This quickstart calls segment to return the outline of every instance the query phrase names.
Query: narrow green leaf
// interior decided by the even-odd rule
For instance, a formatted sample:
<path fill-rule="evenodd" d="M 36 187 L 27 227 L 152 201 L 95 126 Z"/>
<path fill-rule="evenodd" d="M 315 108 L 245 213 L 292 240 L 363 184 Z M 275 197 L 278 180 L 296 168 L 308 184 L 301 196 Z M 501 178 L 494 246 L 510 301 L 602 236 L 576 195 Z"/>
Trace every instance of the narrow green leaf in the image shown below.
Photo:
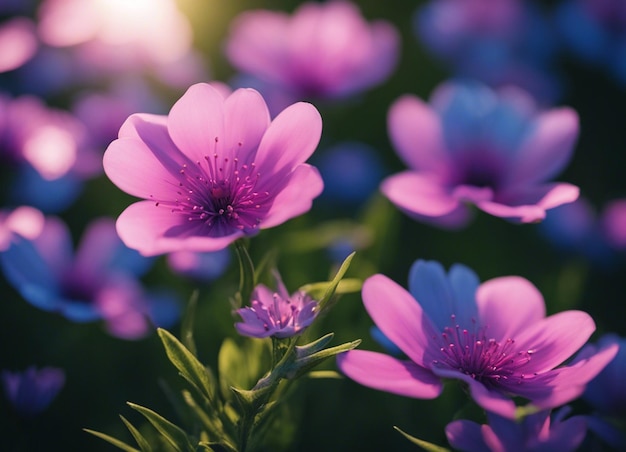
<path fill-rule="evenodd" d="M 193 335 L 193 328 L 199 292 L 198 290 L 194 290 L 187 304 L 184 315 L 181 322 L 181 341 L 190 352 L 195 356 L 197 356 L 197 351 Z"/>
<path fill-rule="evenodd" d="M 194 452 L 195 448 L 190 441 L 186 433 L 179 427 L 169 421 L 157 413 L 145 407 L 133 403 L 127 402 L 130 407 L 142 414 L 169 443 L 173 446 L 176 451 L 183 452 Z"/>
<path fill-rule="evenodd" d="M 314 379 L 344 379 L 343 375 L 336 371 L 332 370 L 321 370 L 317 371 L 312 371 L 304 375 L 307 377 Z"/>
<path fill-rule="evenodd" d="M 322 311 L 325 305 L 329 302 L 331 298 L 334 294 L 340 282 L 347 271 L 354 256 L 356 252 L 353 252 L 346 258 L 340 267 L 330 284 L 321 300 L 319 301 L 320 311 Z"/>
<path fill-rule="evenodd" d="M 152 448 L 146 438 L 127 420 L 124 416 L 120 415 L 121 419 L 134 438 L 140 448 L 142 452 L 151 452 Z"/>
<path fill-rule="evenodd" d="M 216 438 L 222 438 L 226 436 L 222 421 L 217 417 L 213 411 L 209 413 L 200 407 L 189 391 L 183 391 L 182 394 L 187 405 L 203 425 L 207 432 Z"/>
<path fill-rule="evenodd" d="M 239 302 L 246 303 L 249 299 L 252 293 L 255 283 L 255 271 L 254 266 L 247 249 L 242 239 L 239 239 L 234 242 L 235 249 L 238 257 L 240 268 Z"/>
<path fill-rule="evenodd" d="M 159 328 L 157 331 L 162 341 L 169 359 L 187 381 L 193 385 L 210 401 L 213 393 L 210 379 L 206 369 L 198 360 L 182 343 L 166 330 Z"/>
<path fill-rule="evenodd" d="M 218 452 L 237 452 L 236 448 L 230 444 L 221 442 L 202 442 L 198 445 L 209 451 Z"/>
<path fill-rule="evenodd" d="M 140 452 L 140 450 L 136 449 L 129 445 L 115 438 L 100 432 L 88 429 L 83 429 L 84 431 L 102 439 L 106 441 L 120 449 L 127 452 Z"/>
<path fill-rule="evenodd" d="M 306 284 L 300 287 L 299 290 L 306 292 L 314 299 L 322 299 L 333 282 L 325 281 L 323 282 L 318 282 Z M 359 292 L 362 287 L 362 280 L 355 278 L 347 278 L 340 281 L 335 290 L 335 294 L 345 294 Z"/>
<path fill-rule="evenodd" d="M 450 452 L 450 450 L 448 449 L 431 443 L 414 437 L 406 433 L 400 429 L 396 426 L 392 427 L 414 444 L 419 446 L 428 452 Z"/>
<path fill-rule="evenodd" d="M 323 349 L 314 353 L 302 356 L 297 358 L 291 368 L 286 374 L 286 378 L 295 378 L 305 373 L 329 357 L 354 349 L 361 343 L 360 339 L 354 341 L 342 344 L 334 347 Z"/>

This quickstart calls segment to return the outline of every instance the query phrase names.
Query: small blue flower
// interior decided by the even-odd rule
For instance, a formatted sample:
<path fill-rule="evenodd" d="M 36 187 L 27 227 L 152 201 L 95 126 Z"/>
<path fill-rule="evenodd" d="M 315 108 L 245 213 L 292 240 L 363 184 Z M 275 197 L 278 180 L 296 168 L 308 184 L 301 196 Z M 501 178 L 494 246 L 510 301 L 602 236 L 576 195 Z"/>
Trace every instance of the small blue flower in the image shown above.
<path fill-rule="evenodd" d="M 34 416 L 44 411 L 51 403 L 57 395 L 65 383 L 65 372 L 61 369 L 50 367 L 42 368 L 38 370 L 33 366 L 22 372 L 14 372 L 4 371 L 0 374 L 6 395 L 8 399 L 16 410 L 23 416 Z"/>

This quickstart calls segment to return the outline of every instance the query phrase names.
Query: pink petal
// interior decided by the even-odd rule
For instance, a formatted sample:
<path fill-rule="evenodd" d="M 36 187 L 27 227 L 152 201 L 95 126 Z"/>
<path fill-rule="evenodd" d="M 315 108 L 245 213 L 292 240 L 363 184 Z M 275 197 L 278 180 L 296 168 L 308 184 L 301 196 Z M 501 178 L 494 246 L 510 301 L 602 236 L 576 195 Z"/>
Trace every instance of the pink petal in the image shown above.
<path fill-rule="evenodd" d="M 543 408 L 553 408 L 569 402 L 577 398 L 584 392 L 587 383 L 597 376 L 614 358 L 619 350 L 618 343 L 608 344 L 592 356 L 567 367 L 560 368 L 550 372 L 556 374 L 556 378 L 550 383 L 551 389 L 548 395 L 537 399 L 532 399 L 533 405 Z"/>
<path fill-rule="evenodd" d="M 518 333 L 514 339 L 517 345 L 517 350 L 533 350 L 532 358 L 524 367 L 524 373 L 528 374 L 533 372 L 540 373 L 554 368 L 563 362 L 581 348 L 595 330 L 595 324 L 592 318 L 585 312 L 571 310 L 558 313 L 528 325 L 525 331 Z"/>
<path fill-rule="evenodd" d="M 249 163 L 253 161 L 252 154 L 256 151 L 263 136 L 270 123 L 270 117 L 266 103 L 258 92 L 252 89 L 238 89 L 226 99 L 224 105 L 225 125 L 223 145 L 226 151 L 236 150 L 234 157 L 238 157 L 240 161 Z"/>
<path fill-rule="evenodd" d="M 150 256 L 173 251 L 187 250 L 198 251 L 216 251 L 224 248 L 237 238 L 242 236 L 241 232 L 221 237 L 213 237 L 198 235 L 197 228 L 189 224 L 184 216 L 171 212 L 170 208 L 162 206 L 157 207 L 153 201 L 142 201 L 133 204 L 126 208 L 119 217 L 116 224 L 118 233 L 122 241 L 130 248 L 135 249 L 145 256 Z"/>
<path fill-rule="evenodd" d="M 580 191 L 579 187 L 566 183 L 556 183 L 544 186 L 543 189 L 546 191 L 542 198 L 539 200 L 538 205 L 547 210 L 558 206 L 576 201 L 578 199 Z"/>
<path fill-rule="evenodd" d="M 430 399 L 438 397 L 441 393 L 443 386 L 440 380 L 427 370 L 411 361 L 402 361 L 387 355 L 370 351 L 352 350 L 337 356 L 337 364 L 340 370 L 351 379 L 365 386 L 384 391 L 404 396 L 422 399 Z"/>
<path fill-rule="evenodd" d="M 378 274 L 367 279 L 363 284 L 362 295 L 364 305 L 370 316 L 386 337 L 403 351 L 414 362 L 425 367 L 429 367 L 434 358 L 430 349 L 434 347 L 438 353 L 438 350 L 432 339 L 437 333 L 430 319 L 426 316 L 418 302 L 402 287 L 384 275 Z"/>
<path fill-rule="evenodd" d="M 487 389 L 484 385 L 468 375 L 453 369 L 433 367 L 432 370 L 438 377 L 461 380 L 468 385 L 472 399 L 480 406 L 486 410 L 500 415 L 509 419 L 515 419 L 515 411 L 516 407 L 514 402 L 508 397 L 499 392 Z"/>
<path fill-rule="evenodd" d="M 245 12 L 236 17 L 232 23 L 226 45 L 226 54 L 231 63 L 242 71 L 254 74 L 263 79 L 273 81 L 281 81 L 284 73 L 286 50 L 289 43 L 285 37 L 289 18 L 286 14 L 278 12 L 258 10 Z"/>
<path fill-rule="evenodd" d="M 523 223 L 535 223 L 544 219 L 546 214 L 544 209 L 542 207 L 535 205 L 507 205 L 495 202 L 480 202 L 475 205 L 485 212 L 497 217 L 519 221 Z"/>
<path fill-rule="evenodd" d="M 172 160 L 164 162 L 160 161 L 157 155 L 167 155 L 167 149 L 151 149 L 145 143 L 134 138 L 121 138 L 112 142 L 107 149 L 103 157 L 103 164 L 106 175 L 118 188 L 131 195 L 146 199 L 167 200 L 175 198 L 179 182 L 176 176 L 177 172 L 182 168 L 182 164 L 178 165 Z M 172 150 L 172 155 L 179 152 L 176 150 Z"/>
<path fill-rule="evenodd" d="M 579 130 L 579 121 L 577 113 L 573 109 L 567 108 L 549 110 L 536 118 L 536 130 L 519 148 L 516 161 L 512 167 L 514 171 L 509 181 L 510 185 L 526 185 L 544 181 L 554 176 L 563 170 L 570 160 Z"/>
<path fill-rule="evenodd" d="M 459 201 L 450 195 L 447 190 L 438 179 L 427 174 L 426 175 L 410 171 L 406 171 L 391 176 L 382 181 L 380 188 L 382 192 L 389 200 L 408 213 L 436 217 L 444 216 L 451 213 L 460 205 Z"/>
<path fill-rule="evenodd" d="M 225 139 L 224 99 L 218 90 L 206 83 L 200 83 L 191 86 L 181 98 L 173 105 L 168 116 L 168 131 L 173 141 L 181 151 L 193 162 L 203 162 L 205 156 L 221 152 L 222 146 L 219 141 Z"/>
<path fill-rule="evenodd" d="M 321 137 L 322 123 L 321 116 L 315 107 L 309 103 L 299 102 L 288 107 L 284 110 L 272 121 L 259 146 L 256 158 L 257 168 L 264 180 L 286 176 L 295 166 L 306 161 L 311 155 L 317 146 Z"/>
<path fill-rule="evenodd" d="M 289 179 L 287 185 L 276 197 L 266 217 L 261 223 L 260 227 L 264 229 L 276 226 L 290 219 L 300 215 L 310 210 L 313 200 L 323 191 L 323 181 L 317 169 L 307 164 L 300 164 L 294 171 Z"/>
<path fill-rule="evenodd" d="M 31 20 L 23 17 L 17 17 L 4 22 L 0 27 L 0 49 L 3 49 L 0 53 L 0 73 L 13 70 L 21 66 L 34 56 L 38 47 L 35 26 Z"/>
<path fill-rule="evenodd" d="M 515 339 L 518 333 L 524 331 L 527 327 L 544 318 L 546 313 L 544 299 L 536 287 L 526 279 L 514 276 L 491 279 L 481 284 L 476 293 L 476 297 L 481 325 L 487 327 L 486 335 L 499 341 L 509 339 Z"/>
<path fill-rule="evenodd" d="M 427 104 L 415 96 L 406 95 L 395 101 L 388 112 L 388 127 L 390 138 L 398 155 L 410 169 L 427 171 L 431 171 L 444 176 L 448 170 L 449 161 L 442 133 L 442 127 L 440 119 L 436 112 Z"/>

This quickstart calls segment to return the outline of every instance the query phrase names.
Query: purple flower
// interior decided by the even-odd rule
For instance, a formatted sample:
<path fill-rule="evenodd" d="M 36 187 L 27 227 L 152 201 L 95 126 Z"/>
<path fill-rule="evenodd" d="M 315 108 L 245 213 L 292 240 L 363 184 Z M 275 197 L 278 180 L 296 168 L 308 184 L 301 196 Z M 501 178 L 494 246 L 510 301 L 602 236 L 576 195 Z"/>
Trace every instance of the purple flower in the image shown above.
<path fill-rule="evenodd" d="M 469 221 L 468 203 L 492 215 L 525 223 L 541 221 L 545 216 L 546 210 L 577 199 L 580 189 L 570 184 L 545 182 L 561 171 L 569 161 L 578 133 L 578 116 L 571 108 L 560 108 L 536 113 L 532 100 L 519 90 L 511 89 L 495 92 L 485 86 L 473 83 L 446 83 L 436 90 L 429 105 L 413 95 L 406 95 L 397 100 L 389 110 L 388 127 L 391 140 L 397 152 L 409 169 L 382 181 L 381 190 L 391 201 L 408 214 L 418 219 L 446 227 L 461 227 Z"/>
<path fill-rule="evenodd" d="M 377 352 L 355 350 L 339 356 L 338 364 L 343 373 L 363 385 L 405 396 L 428 399 L 436 397 L 442 392 L 442 378 L 458 379 L 466 384 L 473 399 L 484 409 L 510 419 L 516 417 L 516 405 L 509 397 L 518 396 L 527 399 L 537 408 L 548 409 L 567 403 L 582 394 L 586 385 L 617 353 L 617 345 L 606 346 L 593 355 L 584 357 L 566 366 L 558 367 L 584 344 L 596 328 L 589 314 L 578 311 L 567 311 L 547 317 L 542 296 L 528 280 L 514 276 L 496 278 L 481 284 L 474 272 L 462 265 L 453 266 L 448 275 L 439 263 L 419 260 L 410 269 L 409 292 L 385 276 L 378 274 L 366 279 L 362 291 L 364 306 L 383 334 L 402 350 L 408 359 L 399 359 Z"/>
<path fill-rule="evenodd" d="M 75 322 L 87 322 L 103 319 L 109 332 L 115 336 L 127 339 L 135 339 L 145 335 L 151 330 L 150 299 L 145 295 L 137 276 L 144 273 L 152 262 L 124 246 L 117 236 L 113 219 L 103 218 L 92 222 L 86 230 L 74 255 L 72 248 L 72 242 L 66 225 L 56 217 L 48 217 L 39 235 L 30 241 L 24 238 L 15 239 L 9 248 L 0 255 L 0 263 L 7 279 L 29 304 L 46 311 L 56 312 Z"/>
<path fill-rule="evenodd" d="M 50 367 L 42 368 L 38 370 L 34 367 L 30 367 L 22 372 L 15 372 L 3 371 L 1 375 L 4 388 L 7 397 L 14 407 L 21 415 L 28 416 L 33 416 L 42 412 L 47 408 L 57 395 L 65 383 L 65 375 L 62 369 Z"/>
<path fill-rule="evenodd" d="M 379 20 L 368 25 L 355 4 L 345 1 L 331 1 L 324 3 L 306 2 L 296 9 L 292 16 L 276 11 L 262 10 L 243 12 L 232 24 L 226 46 L 226 54 L 231 63 L 240 70 L 256 77 L 270 86 L 287 92 L 296 100 L 313 97 L 318 98 L 341 98 L 364 90 L 380 83 L 390 75 L 398 59 L 399 47 L 399 35 L 391 24 Z"/>
<path fill-rule="evenodd" d="M 451 446 L 460 451 L 467 452 L 535 452 L 559 451 L 566 452 L 575 451 L 583 441 L 587 431 L 586 418 L 582 416 L 575 416 L 565 419 L 570 410 L 569 407 L 564 407 L 551 417 L 549 409 L 525 417 L 521 422 L 512 421 L 492 413 L 487 413 L 488 424 L 482 425 L 466 420 L 458 420 L 446 425 L 446 435 Z"/>
<path fill-rule="evenodd" d="M 312 323 L 318 312 L 318 303 L 304 292 L 298 291 L 289 295 L 280 277 L 276 274 L 277 284 L 277 292 L 273 291 L 261 284 L 257 285 L 251 296 L 251 306 L 238 309 L 237 313 L 241 316 L 242 322 L 236 323 L 235 326 L 239 334 L 252 337 L 263 338 L 271 336 L 279 338 L 287 338 L 298 334 Z"/>
<path fill-rule="evenodd" d="M 415 29 L 426 49 L 450 66 L 457 75 L 474 78 L 495 87 L 514 85 L 529 91 L 539 100 L 551 103 L 560 95 L 559 81 L 554 70 L 557 52 L 557 37 L 544 14 L 530 3 L 517 0 L 431 0 L 420 7 L 416 12 L 414 21 Z"/>
<path fill-rule="evenodd" d="M 131 116 L 120 129 L 119 138 L 110 145 L 103 158 L 106 175 L 121 189 L 144 200 L 131 205 L 118 217 L 117 230 L 126 245 L 148 255 L 184 250 L 197 251 L 217 251 L 239 238 L 256 234 L 259 230 L 276 226 L 309 210 L 313 199 L 322 192 L 323 184 L 317 169 L 303 162 L 312 154 L 319 141 L 321 133 L 321 119 L 316 109 L 308 103 L 297 103 L 287 108 L 271 122 L 265 102 L 257 91 L 241 88 L 225 98 L 209 84 L 198 84 L 192 86 L 172 108 L 168 116 L 137 114 Z"/>
<path fill-rule="evenodd" d="M 616 249 L 622 250 L 626 249 L 626 199 L 614 199 L 605 205 L 600 221 L 600 227 L 607 242 Z"/>

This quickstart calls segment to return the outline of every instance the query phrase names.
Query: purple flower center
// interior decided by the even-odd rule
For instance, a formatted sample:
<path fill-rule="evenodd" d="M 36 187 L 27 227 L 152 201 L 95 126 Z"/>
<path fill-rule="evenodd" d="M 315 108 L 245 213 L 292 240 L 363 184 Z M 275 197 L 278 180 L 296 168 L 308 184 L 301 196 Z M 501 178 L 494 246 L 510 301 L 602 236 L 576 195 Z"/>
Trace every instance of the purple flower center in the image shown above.
<path fill-rule="evenodd" d="M 212 156 L 206 155 L 203 161 L 191 166 L 184 163 L 179 171 L 179 188 L 176 193 L 180 196 L 172 201 L 157 201 L 156 206 L 165 205 L 171 207 L 172 212 L 181 214 L 190 222 L 195 223 L 202 228 L 202 232 L 212 236 L 222 236 L 231 234 L 237 230 L 248 232 L 256 230 L 263 217 L 269 209 L 273 198 L 268 191 L 258 191 L 257 186 L 260 176 L 254 162 L 241 164 L 238 158 L 221 157 L 216 151 Z M 219 142 L 216 136 L 215 143 Z"/>
<path fill-rule="evenodd" d="M 520 371 L 531 359 L 534 350 L 517 351 L 514 339 L 508 338 L 501 342 L 487 336 L 487 327 L 478 327 L 474 326 L 473 331 L 461 328 L 455 321 L 455 316 L 451 315 L 451 326 L 445 327 L 440 337 L 434 338 L 440 346 L 441 358 L 433 361 L 433 365 L 440 368 L 446 368 L 455 370 L 470 376 L 489 388 L 493 388 L 502 384 L 521 383 L 529 376 Z"/>

